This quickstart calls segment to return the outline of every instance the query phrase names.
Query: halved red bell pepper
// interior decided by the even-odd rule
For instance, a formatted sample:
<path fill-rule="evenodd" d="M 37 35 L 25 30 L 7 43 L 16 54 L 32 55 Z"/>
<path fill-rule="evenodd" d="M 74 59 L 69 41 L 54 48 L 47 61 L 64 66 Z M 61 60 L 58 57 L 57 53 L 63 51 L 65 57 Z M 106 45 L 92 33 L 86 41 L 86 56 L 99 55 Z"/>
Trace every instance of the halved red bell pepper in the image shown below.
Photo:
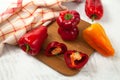
<path fill-rule="evenodd" d="M 52 56 L 62 54 L 66 52 L 67 50 L 67 48 L 65 44 L 64 43 L 56 42 L 58 41 L 54 41 L 50 42 L 46 48 L 45 53 L 46 56 Z"/>
<path fill-rule="evenodd" d="M 79 69 L 83 67 L 87 62 L 89 58 L 87 54 L 82 53 L 75 50 L 69 50 L 64 53 L 64 58 L 66 63 L 69 68 L 75 69 Z"/>
<path fill-rule="evenodd" d="M 43 45 L 43 43 L 47 37 L 48 36 L 47 31 L 47 27 L 43 26 L 41 26 L 37 28 L 30 31 L 24 35 L 19 39 L 18 44 L 20 47 L 21 48 L 26 52 L 31 55 L 35 55 L 39 53 L 40 50 L 42 45 Z"/>
<path fill-rule="evenodd" d="M 65 29 L 61 27 L 58 28 L 58 32 L 62 39 L 65 40 L 71 40 L 71 41 L 76 39 L 78 37 L 79 33 L 78 27 L 76 26 L 73 27 L 73 28 L 69 30 L 67 29 Z"/>
<path fill-rule="evenodd" d="M 76 26 L 80 21 L 80 15 L 77 11 L 73 10 L 66 10 L 68 11 L 64 11 L 60 12 L 60 14 L 58 18 L 56 20 L 60 28 L 61 27 L 65 29 L 71 29 L 71 28 Z"/>

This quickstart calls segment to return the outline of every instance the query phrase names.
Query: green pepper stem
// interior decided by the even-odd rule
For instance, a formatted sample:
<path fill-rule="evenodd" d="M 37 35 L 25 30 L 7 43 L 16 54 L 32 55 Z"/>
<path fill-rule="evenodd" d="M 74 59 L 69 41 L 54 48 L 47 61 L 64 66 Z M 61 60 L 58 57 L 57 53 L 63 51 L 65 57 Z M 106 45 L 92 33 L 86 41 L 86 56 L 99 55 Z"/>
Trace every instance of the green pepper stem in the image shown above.
<path fill-rule="evenodd" d="M 92 22 L 94 22 L 95 16 L 92 16 L 91 20 L 92 18 Z"/>
<path fill-rule="evenodd" d="M 91 16 L 92 22 L 94 22 L 94 20 L 98 17 L 94 14 Z"/>
<path fill-rule="evenodd" d="M 73 15 L 71 14 L 67 14 L 64 16 L 65 20 L 69 20 L 72 19 Z"/>
<path fill-rule="evenodd" d="M 25 44 L 26 48 L 26 52 L 28 52 L 30 50 L 30 46 L 27 44 Z"/>

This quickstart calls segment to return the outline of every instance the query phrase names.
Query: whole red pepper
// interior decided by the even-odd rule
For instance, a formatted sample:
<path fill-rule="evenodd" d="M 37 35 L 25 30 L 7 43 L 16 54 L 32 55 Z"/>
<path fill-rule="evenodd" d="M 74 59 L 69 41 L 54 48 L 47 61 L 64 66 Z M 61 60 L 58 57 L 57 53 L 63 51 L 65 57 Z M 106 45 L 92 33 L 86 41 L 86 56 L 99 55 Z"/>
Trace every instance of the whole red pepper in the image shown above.
<path fill-rule="evenodd" d="M 18 44 L 20 47 L 21 48 L 26 52 L 31 55 L 35 55 L 39 53 L 40 50 L 43 43 L 47 37 L 48 36 L 47 31 L 47 27 L 43 26 L 41 26 L 37 28 L 32 30 L 33 31 L 30 31 L 24 35 L 19 39 Z"/>
<path fill-rule="evenodd" d="M 86 0 L 85 7 L 85 11 L 87 16 L 91 19 L 93 20 L 91 21 L 96 20 L 101 19 L 101 18 L 103 15 L 103 6 L 101 2 L 101 0 Z"/>
<path fill-rule="evenodd" d="M 46 56 L 52 56 L 65 53 L 67 50 L 67 48 L 65 44 L 55 41 L 51 41 L 53 42 L 50 42 L 46 48 L 45 53 Z"/>
<path fill-rule="evenodd" d="M 60 28 L 61 27 L 65 29 L 70 29 L 75 26 L 80 22 L 80 15 L 77 11 L 73 10 L 66 10 L 68 11 L 64 11 L 60 12 L 60 14 L 58 18 L 56 20 Z"/>
<path fill-rule="evenodd" d="M 71 40 L 71 41 L 76 39 L 77 38 L 79 34 L 79 30 L 78 30 L 77 26 L 75 26 L 72 28 L 73 29 L 67 30 L 61 27 L 58 28 L 58 32 L 62 39 L 65 40 Z"/>
<path fill-rule="evenodd" d="M 79 69 L 83 67 L 87 62 L 89 58 L 87 54 L 82 53 L 75 50 L 69 50 L 64 53 L 64 58 L 66 63 L 69 68 L 75 69 Z"/>

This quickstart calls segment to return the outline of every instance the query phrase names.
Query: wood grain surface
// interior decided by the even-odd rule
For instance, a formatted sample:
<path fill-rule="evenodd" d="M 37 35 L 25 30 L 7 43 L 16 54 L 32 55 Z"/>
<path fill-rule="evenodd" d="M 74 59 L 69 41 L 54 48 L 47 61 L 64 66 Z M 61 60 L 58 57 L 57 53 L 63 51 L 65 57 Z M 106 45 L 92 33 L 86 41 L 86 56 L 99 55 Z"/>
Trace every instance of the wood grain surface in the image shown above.
<path fill-rule="evenodd" d="M 81 71 L 79 70 L 77 70 L 68 68 L 64 60 L 63 55 L 54 56 L 50 57 L 45 56 L 44 53 L 45 49 L 49 42 L 50 43 L 52 41 L 56 41 L 61 42 L 65 44 L 66 44 L 67 48 L 70 50 L 75 50 L 80 51 L 84 53 L 85 53 L 90 56 L 94 51 L 94 49 L 93 49 L 86 43 L 82 37 L 82 31 L 89 26 L 90 26 L 90 23 L 89 23 L 85 21 L 81 20 L 79 24 L 78 25 L 79 31 L 79 35 L 76 40 L 72 41 L 66 41 L 62 40 L 60 36 L 57 31 L 58 30 L 58 26 L 56 22 L 53 22 L 53 23 L 49 25 L 48 30 L 48 37 L 46 41 L 44 42 L 43 47 L 40 53 L 41 54 L 39 54 L 36 56 L 34 57 L 36 58 L 52 68 L 53 69 L 64 75 L 71 76 L 77 74 L 79 72 Z"/>

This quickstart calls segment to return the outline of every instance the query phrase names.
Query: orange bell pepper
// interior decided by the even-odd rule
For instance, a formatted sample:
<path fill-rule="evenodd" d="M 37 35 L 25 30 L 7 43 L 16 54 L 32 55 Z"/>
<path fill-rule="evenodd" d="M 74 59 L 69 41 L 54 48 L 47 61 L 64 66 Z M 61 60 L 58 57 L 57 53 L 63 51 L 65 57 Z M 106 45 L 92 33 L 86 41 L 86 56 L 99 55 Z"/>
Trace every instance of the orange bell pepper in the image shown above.
<path fill-rule="evenodd" d="M 115 53 L 114 49 L 111 44 L 110 40 L 109 40 L 107 35 L 106 35 L 105 31 L 102 26 L 98 23 L 93 23 L 95 24 L 91 24 L 91 26 L 90 26 L 84 30 L 83 29 L 83 34 L 82 34 L 85 41 L 93 48 L 97 51 L 104 56 L 107 56 L 105 57 L 110 56 L 114 56 L 114 51 Z"/>

